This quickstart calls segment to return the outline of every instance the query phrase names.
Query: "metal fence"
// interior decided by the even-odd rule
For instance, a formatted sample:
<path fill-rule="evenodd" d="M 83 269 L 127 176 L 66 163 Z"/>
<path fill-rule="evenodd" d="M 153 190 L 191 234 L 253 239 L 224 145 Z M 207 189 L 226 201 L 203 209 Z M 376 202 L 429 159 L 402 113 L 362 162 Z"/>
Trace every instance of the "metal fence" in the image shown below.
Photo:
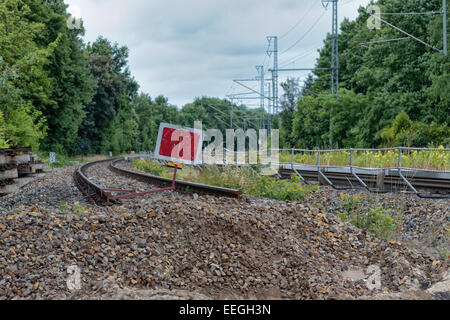
<path fill-rule="evenodd" d="M 405 151 L 417 151 L 432 152 L 436 151 L 441 152 L 449 152 L 450 149 L 428 148 L 395 147 L 397 148 L 382 148 L 376 149 L 366 148 L 335 149 L 323 150 L 315 149 L 317 150 L 307 149 L 271 149 L 271 152 L 291 152 L 291 159 L 290 163 L 294 166 L 295 160 L 294 162 L 295 153 L 300 152 L 317 153 L 317 167 L 321 168 L 323 167 L 321 161 L 323 155 L 327 153 L 348 152 L 350 153 L 350 156 L 348 165 L 350 168 L 354 167 L 354 156 L 355 152 L 381 152 L 394 151 L 398 154 L 398 158 L 397 166 L 392 167 L 374 168 L 375 170 L 382 169 L 392 168 L 399 169 L 409 169 L 422 170 L 418 168 L 407 168 L 402 166 L 402 156 Z M 437 171 L 450 172 L 447 170 L 431 170 L 427 169 L 427 171 Z"/>
<path fill-rule="evenodd" d="M 415 151 L 430 152 L 444 152 L 447 160 L 450 155 L 447 155 L 450 149 L 428 148 L 397 147 L 395 148 L 367 148 L 333 149 L 325 150 L 313 149 L 270 149 L 269 159 L 275 160 L 271 157 L 278 152 L 278 156 L 283 152 L 290 152 L 290 163 L 279 161 L 271 164 L 278 166 L 288 165 L 292 171 L 300 177 L 303 182 L 308 183 L 308 181 L 300 174 L 297 166 L 302 164 L 294 162 L 296 153 L 313 153 L 317 154 L 316 162 L 313 166 L 317 168 L 318 175 L 332 187 L 339 190 L 346 190 L 350 188 L 335 186 L 322 171 L 323 168 L 337 167 L 342 168 L 342 167 L 349 168 L 351 174 L 359 183 L 363 188 L 371 192 L 380 193 L 386 193 L 389 191 L 381 190 L 376 190 L 370 189 L 368 185 L 359 177 L 355 169 L 362 167 L 355 166 L 354 160 L 355 156 L 358 152 L 386 152 L 393 151 L 394 155 L 396 154 L 396 165 L 377 168 L 372 168 L 364 167 L 365 170 L 381 171 L 387 169 L 395 170 L 403 182 L 418 196 L 422 198 L 427 198 L 448 199 L 448 196 L 440 196 L 420 193 L 411 183 L 405 175 L 408 172 L 413 174 L 420 171 L 429 172 L 438 172 L 448 174 L 450 173 L 447 169 L 443 170 L 437 170 L 406 167 L 403 164 L 403 156 L 407 153 Z M 247 152 L 236 152 L 224 149 L 223 154 L 223 159 L 222 163 L 216 163 L 225 165 L 230 164 L 239 166 L 249 164 L 244 159 L 250 154 Z M 324 165 L 322 161 L 324 155 L 331 153 L 340 153 L 345 152 L 349 154 L 349 159 L 347 165 Z M 204 158 L 201 163 L 204 164 Z"/>
<path fill-rule="evenodd" d="M 278 168 L 282 167 L 290 169 L 301 178 L 302 182 L 309 183 L 300 173 L 298 169 L 302 163 L 295 163 L 295 155 L 298 153 L 312 153 L 317 154 L 316 163 L 309 166 L 315 167 L 319 176 L 335 189 L 341 190 L 352 189 L 345 187 L 340 187 L 333 184 L 328 178 L 323 171 L 324 168 L 347 168 L 352 176 L 355 178 L 362 187 L 370 192 L 385 193 L 389 191 L 371 189 L 358 175 L 357 169 L 363 169 L 367 171 L 379 171 L 389 169 L 395 171 L 408 188 L 412 190 L 416 195 L 422 198 L 431 198 L 448 199 L 448 196 L 440 196 L 420 193 L 411 183 L 405 175 L 414 174 L 419 171 L 428 172 L 435 172 L 439 173 L 450 174 L 446 167 L 442 170 L 423 169 L 419 168 L 405 167 L 403 161 L 403 155 L 414 151 L 429 152 L 445 152 L 445 159 L 449 159 L 450 155 L 448 153 L 450 149 L 426 148 L 397 147 L 395 148 L 359 148 L 322 150 L 316 149 L 269 149 L 267 159 L 274 160 L 274 155 L 277 160 L 282 152 L 290 152 L 290 162 L 273 161 L 270 163 Z M 378 168 L 363 167 L 355 165 L 355 155 L 360 152 L 388 152 L 393 150 L 393 154 L 396 158 L 395 165 Z M 219 165 L 227 165 L 246 166 L 249 164 L 247 159 L 251 152 L 235 152 L 224 148 L 221 155 L 222 161 L 215 161 L 214 164 Z M 349 158 L 347 163 L 343 165 L 324 165 L 323 160 L 326 154 L 343 152 L 349 154 Z M 201 162 L 193 166 L 202 170 L 202 166 L 212 161 L 207 161 L 202 157 Z M 141 152 L 138 157 L 153 158 L 153 153 Z M 257 152 L 253 152 L 252 157 L 255 153 L 258 158 L 261 154 Z M 167 164 L 164 160 L 163 164 Z"/>

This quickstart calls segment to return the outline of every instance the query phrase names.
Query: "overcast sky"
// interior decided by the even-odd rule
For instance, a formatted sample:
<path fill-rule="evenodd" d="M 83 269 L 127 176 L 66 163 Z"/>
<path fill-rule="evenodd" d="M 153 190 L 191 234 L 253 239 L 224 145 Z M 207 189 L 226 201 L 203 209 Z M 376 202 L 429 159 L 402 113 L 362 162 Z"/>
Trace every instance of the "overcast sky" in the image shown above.
<path fill-rule="evenodd" d="M 242 78 L 253 78 L 258 75 L 255 66 L 264 64 L 266 68 L 272 67 L 270 58 L 266 56 L 268 42 L 266 37 L 273 35 L 279 36 L 279 67 L 291 67 L 306 68 L 313 67 L 318 56 L 317 50 L 322 44 L 327 33 L 331 31 L 331 5 L 326 11 L 319 0 L 130 0 L 65 0 L 72 15 L 83 19 L 86 30 L 85 41 L 92 42 L 101 35 L 130 49 L 129 64 L 133 75 L 140 85 L 140 90 L 154 97 L 162 94 L 169 98 L 169 102 L 180 107 L 203 95 L 225 98 L 227 94 L 239 93 L 249 91 L 234 84 L 231 79 Z M 339 0 L 339 20 L 356 18 L 358 7 L 367 5 L 371 0 Z M 306 72 L 280 74 L 280 82 L 291 76 L 302 78 L 306 76 Z M 258 83 L 248 83 L 257 90 Z M 250 105 L 255 105 L 257 101 L 245 101 Z"/>

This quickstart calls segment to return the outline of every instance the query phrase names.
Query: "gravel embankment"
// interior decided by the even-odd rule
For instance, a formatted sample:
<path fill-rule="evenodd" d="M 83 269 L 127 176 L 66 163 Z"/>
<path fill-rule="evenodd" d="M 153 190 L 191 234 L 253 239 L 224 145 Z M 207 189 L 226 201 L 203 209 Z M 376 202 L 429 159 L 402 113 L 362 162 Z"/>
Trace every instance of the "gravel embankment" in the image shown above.
<path fill-rule="evenodd" d="M 226 198 L 167 192 L 124 201 L 122 205 L 113 207 L 91 206 L 77 190 L 72 179 L 73 167 L 56 170 L 44 178 L 31 184 L 20 193 L 0 198 L 0 298 L 53 299 L 80 298 L 178 298 L 182 299 L 233 298 L 335 299 L 366 297 L 420 291 L 439 279 L 447 267 L 445 262 L 422 250 L 411 250 L 397 241 L 387 242 L 340 221 L 335 215 L 338 193 L 324 189 L 304 203 L 294 203 L 246 197 L 240 201 Z M 423 221 L 448 221 L 448 202 L 438 201 L 421 204 L 407 198 L 407 215 L 414 216 L 418 234 Z M 88 176 L 106 187 L 136 188 L 141 191 L 148 189 L 147 185 L 112 174 L 105 165 L 91 167 Z M 350 274 L 364 274 L 371 265 L 381 268 L 381 289 L 370 291 L 364 280 L 350 279 Z M 81 269 L 82 289 L 74 292 L 67 290 L 67 267 L 77 265 Z M 387 202 L 397 206 L 395 196 L 386 196 Z M 318 201 L 327 209 L 323 212 L 314 206 Z M 434 297 L 443 297 L 439 291 Z"/>
<path fill-rule="evenodd" d="M 396 224 L 396 228 L 392 233 L 392 238 L 402 242 L 413 248 L 419 248 L 435 258 L 440 258 L 445 250 L 450 254 L 450 200 L 442 199 L 438 200 L 430 199 L 422 199 L 411 193 L 401 194 L 395 193 L 382 195 L 372 194 L 362 191 L 337 191 L 329 187 L 323 188 L 323 186 L 319 192 L 310 196 L 307 201 L 312 204 L 320 204 L 329 213 L 335 213 L 343 211 L 343 206 L 341 200 L 341 194 L 357 196 L 362 196 L 365 200 L 359 202 L 360 206 L 373 208 L 382 207 L 393 218 Z"/>

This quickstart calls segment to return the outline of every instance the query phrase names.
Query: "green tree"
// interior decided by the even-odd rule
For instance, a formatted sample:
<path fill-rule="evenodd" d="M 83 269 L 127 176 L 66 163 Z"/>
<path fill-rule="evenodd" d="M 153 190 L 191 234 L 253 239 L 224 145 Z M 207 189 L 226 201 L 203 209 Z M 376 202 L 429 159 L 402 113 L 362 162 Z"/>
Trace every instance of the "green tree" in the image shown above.
<path fill-rule="evenodd" d="M 364 43 L 405 37 L 396 30 L 383 24 L 381 29 L 370 30 L 367 26 L 368 15 L 365 8 L 360 7 L 358 16 L 355 21 L 344 20 L 340 27 L 339 42 L 339 61 L 340 87 L 366 96 L 370 102 L 362 112 L 362 118 L 346 129 L 354 135 L 355 139 L 342 140 L 343 143 L 353 143 L 349 146 L 377 147 L 386 143 L 381 136 L 383 129 L 390 125 L 401 111 L 405 111 L 414 123 L 419 122 L 430 127 L 434 122 L 436 126 L 448 127 L 450 119 L 450 100 L 449 96 L 450 80 L 449 72 L 450 68 L 449 59 L 412 39 L 374 44 L 364 47 L 359 44 Z M 442 17 L 438 15 L 390 15 L 383 18 L 396 26 L 420 38 L 438 48 L 442 48 Z M 420 12 L 439 11 L 441 7 L 441 0 L 417 0 L 411 1 L 389 0 L 379 0 L 372 3 L 381 7 L 382 12 Z M 313 84 L 309 83 L 310 90 L 321 95 L 327 95 L 330 90 L 330 72 L 317 69 L 314 73 Z M 327 35 L 316 66 L 322 68 L 329 68 L 331 59 L 331 36 Z M 333 124 L 339 128 L 341 120 L 346 118 L 334 113 L 336 120 Z M 417 143 L 430 139 L 423 137 L 423 139 L 413 139 Z"/>
<path fill-rule="evenodd" d="M 7 148 L 8 146 L 7 142 L 5 139 L 5 129 L 6 125 L 5 120 L 3 116 L 3 114 L 0 110 L 0 148 Z"/>
<path fill-rule="evenodd" d="M 297 105 L 300 97 L 301 91 L 298 78 L 288 78 L 285 82 L 281 83 L 284 93 L 281 97 L 280 106 L 281 104 L 280 121 L 281 119 L 280 134 L 280 143 L 282 147 L 288 148 L 293 146 L 292 124 L 294 116 L 294 112 Z"/>
<path fill-rule="evenodd" d="M 390 147 L 399 146 L 404 146 L 411 147 L 409 146 L 424 147 L 437 147 L 440 145 L 450 145 L 450 128 L 445 125 L 440 125 L 434 122 L 427 124 L 420 122 L 413 122 L 405 111 L 403 111 L 397 115 L 390 127 L 386 127 L 381 133 L 381 136 L 386 146 Z"/>
<path fill-rule="evenodd" d="M 77 150 L 78 131 L 85 116 L 85 107 L 93 98 L 95 86 L 95 80 L 89 69 L 89 58 L 81 38 L 85 31 L 83 25 L 78 29 L 71 30 L 67 27 L 66 22 L 69 16 L 66 10 L 67 6 L 63 0 L 45 0 L 43 2 L 47 9 L 41 19 L 45 21 L 45 41 L 52 41 L 58 37 L 59 43 L 49 58 L 49 63 L 47 69 L 52 80 L 53 91 L 50 98 L 56 103 L 49 109 L 43 112 L 47 120 L 47 124 L 49 128 L 48 135 L 43 142 L 43 148 L 52 151 L 74 154 Z"/>
<path fill-rule="evenodd" d="M 369 104 L 367 97 L 362 94 L 358 94 L 342 88 L 341 92 L 337 98 L 329 94 L 323 94 L 319 96 L 310 96 L 302 98 L 299 102 L 298 107 L 294 115 L 293 128 L 293 134 L 294 144 L 299 147 L 310 148 L 318 148 L 327 146 L 329 139 L 329 131 L 330 113 L 333 109 L 332 119 L 333 123 L 333 129 L 332 134 L 333 140 L 337 147 L 352 146 L 360 146 L 360 133 L 358 129 L 364 116 L 364 110 L 366 110 Z"/>
<path fill-rule="evenodd" d="M 39 141 L 46 133 L 45 121 L 41 112 L 53 104 L 50 98 L 51 92 L 51 81 L 45 68 L 48 64 L 48 58 L 54 50 L 58 43 L 58 39 L 46 45 L 40 45 L 40 38 L 45 29 L 45 24 L 35 21 L 35 13 L 43 9 L 38 1 L 2 0 L 0 4 L 0 110 L 2 114 L 3 134 L 2 140 L 13 146 L 22 145 L 38 147 Z"/>

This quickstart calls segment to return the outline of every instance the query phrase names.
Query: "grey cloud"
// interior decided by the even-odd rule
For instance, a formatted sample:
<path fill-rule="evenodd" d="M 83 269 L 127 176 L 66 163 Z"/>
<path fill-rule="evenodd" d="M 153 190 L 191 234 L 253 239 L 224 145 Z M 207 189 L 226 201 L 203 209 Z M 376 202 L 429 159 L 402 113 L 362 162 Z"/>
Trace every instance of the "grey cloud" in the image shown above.
<path fill-rule="evenodd" d="M 66 0 L 67 4 L 79 6 L 86 29 L 86 41 L 94 41 L 101 34 L 112 41 L 129 47 L 131 71 L 141 86 L 141 90 L 153 96 L 164 94 L 174 103 L 180 106 L 190 102 L 196 97 L 204 95 L 224 97 L 232 83 L 234 77 L 253 77 L 257 75 L 254 66 L 262 63 L 267 46 L 266 35 L 282 35 L 294 25 L 311 6 L 314 1 L 319 2 L 294 31 L 280 41 L 280 51 L 286 49 L 306 31 L 323 12 L 320 0 L 215 0 L 150 0 Z M 329 9 L 322 20 L 303 41 L 289 52 L 280 56 L 280 64 L 319 46 L 331 28 L 331 12 Z M 340 6 L 340 21 L 346 16 L 356 18 L 358 6 L 367 4 L 370 0 L 355 0 L 348 3 L 343 0 Z M 313 49 L 312 53 L 295 63 L 304 67 L 314 65 L 317 54 Z M 288 76 L 305 76 L 302 74 L 282 74 L 281 80 Z"/>

